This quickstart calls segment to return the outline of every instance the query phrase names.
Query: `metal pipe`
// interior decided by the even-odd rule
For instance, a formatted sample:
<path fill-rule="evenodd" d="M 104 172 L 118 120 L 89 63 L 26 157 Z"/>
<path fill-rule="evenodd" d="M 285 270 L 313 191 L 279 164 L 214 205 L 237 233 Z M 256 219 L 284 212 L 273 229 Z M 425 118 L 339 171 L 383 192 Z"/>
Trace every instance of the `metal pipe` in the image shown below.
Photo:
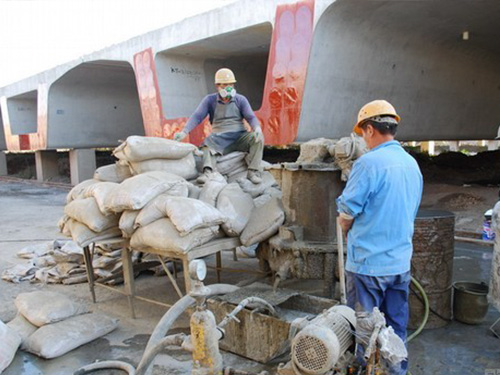
<path fill-rule="evenodd" d="M 484 245 L 491 246 L 493 246 L 495 242 L 483 240 L 465 237 L 462 237 L 456 236 L 454 237 L 455 241 L 463 242 L 467 242 L 472 243 Z"/>
<path fill-rule="evenodd" d="M 231 320 L 235 320 L 239 322 L 235 316 L 244 308 L 251 303 L 256 303 L 265 307 L 270 311 L 272 315 L 276 315 L 276 311 L 272 305 L 266 301 L 260 298 L 256 297 L 248 297 L 240 302 L 238 306 L 234 308 L 232 312 L 226 315 L 226 317 L 219 323 L 218 328 L 222 329 Z"/>
<path fill-rule="evenodd" d="M 336 221 L 337 229 L 337 236 L 338 258 L 339 281 L 340 283 L 340 298 L 341 304 L 345 305 L 347 304 L 346 295 L 345 275 L 344 272 L 344 254 L 343 237 L 342 228 L 340 224 L 340 217 L 337 217 Z"/>

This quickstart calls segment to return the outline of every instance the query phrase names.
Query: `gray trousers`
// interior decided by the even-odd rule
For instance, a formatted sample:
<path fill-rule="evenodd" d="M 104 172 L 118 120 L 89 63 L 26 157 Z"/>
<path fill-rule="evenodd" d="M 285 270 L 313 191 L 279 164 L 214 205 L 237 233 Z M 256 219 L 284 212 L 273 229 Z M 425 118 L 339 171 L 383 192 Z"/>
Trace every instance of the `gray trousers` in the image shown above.
<path fill-rule="evenodd" d="M 257 141 L 254 132 L 248 132 L 240 137 L 233 143 L 226 147 L 223 151 L 222 156 L 237 151 L 247 152 L 246 161 L 249 169 L 261 171 L 261 163 L 263 156 L 264 146 L 264 142 Z M 209 147 L 202 147 L 203 153 L 203 168 L 211 168 L 214 172 L 216 169 L 217 155 L 213 155 Z"/>

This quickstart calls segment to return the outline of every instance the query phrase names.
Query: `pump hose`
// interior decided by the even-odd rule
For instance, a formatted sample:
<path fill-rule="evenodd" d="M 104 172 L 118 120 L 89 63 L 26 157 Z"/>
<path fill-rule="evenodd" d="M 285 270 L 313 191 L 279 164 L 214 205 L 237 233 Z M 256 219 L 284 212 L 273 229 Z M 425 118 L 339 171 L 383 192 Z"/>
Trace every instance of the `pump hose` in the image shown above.
<path fill-rule="evenodd" d="M 423 299 L 425 312 L 424 313 L 424 317 L 420 325 L 415 332 L 414 332 L 407 338 L 407 342 L 409 342 L 417 336 L 418 336 L 425 326 L 427 322 L 429 315 L 429 309 L 430 311 L 429 303 L 427 295 L 424 290 L 420 283 L 412 276 L 411 281 L 420 293 Z M 408 369 L 407 373 L 408 375 L 412 375 L 412 374 Z"/>
<path fill-rule="evenodd" d="M 411 281 L 420 293 L 423 299 L 425 312 L 424 311 L 424 316 L 420 325 L 415 332 L 414 332 L 407 338 L 407 342 L 409 342 L 417 336 L 418 336 L 425 326 L 427 322 L 429 316 L 429 312 L 430 310 L 428 298 L 423 288 L 419 282 L 412 276 Z"/>

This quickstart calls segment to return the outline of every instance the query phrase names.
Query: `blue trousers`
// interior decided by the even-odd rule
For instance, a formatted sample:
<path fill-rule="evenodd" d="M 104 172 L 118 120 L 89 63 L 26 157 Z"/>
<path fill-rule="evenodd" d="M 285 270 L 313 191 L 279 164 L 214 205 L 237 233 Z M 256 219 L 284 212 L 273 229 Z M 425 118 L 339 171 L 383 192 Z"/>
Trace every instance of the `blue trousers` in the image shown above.
<path fill-rule="evenodd" d="M 411 278 L 409 271 L 405 273 L 391 276 L 371 276 L 363 275 L 346 271 L 346 282 L 347 304 L 356 311 L 365 311 L 370 313 L 374 307 L 378 307 L 380 311 L 384 313 L 387 324 L 393 327 L 396 334 L 406 343 L 407 332 L 406 332 L 409 316 L 408 300 L 409 292 L 409 285 Z M 394 374 L 403 375 L 407 373 L 408 361 L 401 362 L 401 368 L 390 370 L 390 374 Z"/>

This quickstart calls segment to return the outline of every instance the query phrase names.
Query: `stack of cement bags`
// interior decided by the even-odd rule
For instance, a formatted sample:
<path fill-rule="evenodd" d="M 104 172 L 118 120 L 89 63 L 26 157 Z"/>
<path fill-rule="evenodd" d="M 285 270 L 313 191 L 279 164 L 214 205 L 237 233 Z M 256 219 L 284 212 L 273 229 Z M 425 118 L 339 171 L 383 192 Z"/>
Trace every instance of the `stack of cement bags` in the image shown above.
<path fill-rule="evenodd" d="M 120 184 L 112 182 L 103 182 L 96 180 L 87 180 L 74 187 L 68 194 L 64 211 L 65 215 L 59 222 L 59 227 L 62 233 L 73 238 L 73 239 L 79 246 L 84 247 L 93 242 L 120 236 L 120 231 L 118 227 L 119 216 L 105 207 L 110 192 Z"/>
<path fill-rule="evenodd" d="M 36 291 L 29 293 L 21 293 L 16 297 L 15 304 L 18 310 L 18 315 L 10 322 L 5 325 L 0 322 L 0 335 L 4 335 L 2 331 L 7 331 L 10 352 L 16 351 L 19 346 L 24 350 L 47 359 L 58 357 L 80 346 L 107 334 L 115 329 L 118 324 L 118 320 L 110 318 L 102 314 L 96 313 L 90 313 L 87 307 L 70 299 L 64 295 L 53 292 Z M 5 344 L 0 339 L 0 347 Z M 0 362 L 0 373 L 3 366 Z"/>
<path fill-rule="evenodd" d="M 25 264 L 18 264 L 5 270 L 2 274 L 2 279 L 16 283 L 23 281 L 39 282 L 46 283 L 60 283 L 69 285 L 88 281 L 84 262 L 83 249 L 74 242 L 70 240 L 56 240 L 45 243 L 30 245 L 20 250 L 16 255 L 21 258 L 29 259 L 29 262 Z M 94 250 L 93 265 L 95 275 L 99 278 L 110 278 L 122 268 L 121 253 L 121 248 L 117 245 L 97 245 Z M 134 252 L 132 258 L 133 262 L 137 260 L 138 254 Z M 115 279 L 111 279 L 108 283 L 113 283 Z"/>
<path fill-rule="evenodd" d="M 284 213 L 281 203 L 281 192 L 270 172 L 262 172 L 263 182 L 255 185 L 246 178 L 247 168 L 244 153 L 238 152 L 223 156 L 218 161 L 217 168 L 220 173 L 214 173 L 202 187 L 192 183 L 200 173 L 196 168 L 194 153 L 197 148 L 192 145 L 159 138 L 131 136 L 112 153 L 120 160 L 114 167 L 114 175 L 126 176 L 118 172 L 123 164 L 128 164 L 132 176 L 120 182 L 96 180 L 104 177 L 103 167 L 97 170 L 94 179 L 83 182 L 73 188 L 68 195 L 68 204 L 65 209 L 66 216 L 61 220 L 61 230 L 72 237 L 81 247 L 93 241 L 119 236 L 130 239 L 131 248 L 139 250 L 153 248 L 185 253 L 195 247 L 224 236 L 239 237 L 243 245 L 249 246 L 265 240 L 273 235 L 284 221 Z"/>
<path fill-rule="evenodd" d="M 197 174 L 195 159 L 193 154 L 196 148 L 193 144 L 182 143 L 162 138 L 152 137 L 130 136 L 126 141 L 116 148 L 113 152 L 114 156 L 119 160 L 119 164 L 128 165 L 132 175 L 136 175 L 147 172 L 154 171 L 162 171 L 174 174 L 182 177 L 188 180 L 196 178 Z"/>

